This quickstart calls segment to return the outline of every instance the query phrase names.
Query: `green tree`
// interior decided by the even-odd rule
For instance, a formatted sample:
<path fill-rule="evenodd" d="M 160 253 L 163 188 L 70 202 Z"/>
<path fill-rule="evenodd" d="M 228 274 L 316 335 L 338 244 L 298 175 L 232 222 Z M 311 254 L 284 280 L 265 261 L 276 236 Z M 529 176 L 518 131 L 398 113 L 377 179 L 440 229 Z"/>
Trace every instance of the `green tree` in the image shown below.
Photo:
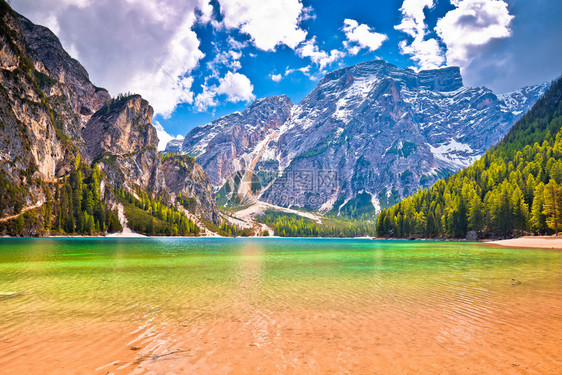
<path fill-rule="evenodd" d="M 543 212 L 546 217 L 546 222 L 549 228 L 555 231 L 556 235 L 558 235 L 558 231 L 562 228 L 562 207 L 560 187 L 558 185 L 553 179 L 544 187 L 544 201 Z"/>
<path fill-rule="evenodd" d="M 468 226 L 470 230 L 481 231 L 484 227 L 485 216 L 484 213 L 484 208 L 483 204 L 481 200 L 478 196 L 474 196 L 470 203 L 468 215 Z"/>
<path fill-rule="evenodd" d="M 529 214 L 529 210 L 528 206 L 525 202 L 523 194 L 519 187 L 516 187 L 512 194 L 511 200 L 511 204 L 513 212 L 514 228 L 521 230 L 526 230 Z"/>
<path fill-rule="evenodd" d="M 533 194 L 534 199 L 533 200 L 531 212 L 530 223 L 531 229 L 536 233 L 542 233 L 546 232 L 548 228 L 546 222 L 546 216 L 544 213 L 544 185 L 541 181 L 535 188 Z"/>

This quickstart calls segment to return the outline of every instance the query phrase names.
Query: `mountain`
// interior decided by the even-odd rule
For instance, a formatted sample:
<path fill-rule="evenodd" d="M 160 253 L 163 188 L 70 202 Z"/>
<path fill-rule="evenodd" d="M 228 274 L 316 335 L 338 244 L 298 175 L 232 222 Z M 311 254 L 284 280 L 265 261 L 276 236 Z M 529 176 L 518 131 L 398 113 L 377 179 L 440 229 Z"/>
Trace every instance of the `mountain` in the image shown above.
<path fill-rule="evenodd" d="M 258 100 L 243 112 L 229 115 L 192 130 L 182 143 L 175 142 L 168 145 L 168 152 L 186 153 L 196 157 L 209 175 L 218 195 L 236 203 L 250 203 L 258 199 L 275 205 L 358 217 L 390 205 L 424 187 L 429 187 L 439 178 L 469 165 L 503 137 L 511 127 L 542 95 L 548 85 L 540 84 L 498 96 L 488 89 L 464 87 L 459 69 L 455 67 L 417 72 L 377 60 L 334 71 L 321 80 L 315 89 L 297 105 L 292 105 L 287 97 L 272 97 Z"/>
<path fill-rule="evenodd" d="M 275 96 L 255 101 L 246 111 L 230 114 L 202 127 L 195 128 L 189 133 L 189 137 L 183 141 L 181 148 L 173 149 L 175 142 L 169 145 L 166 150 L 182 152 L 187 149 L 189 154 L 196 156 L 198 161 L 208 174 L 214 186 L 221 186 L 237 172 L 251 169 L 255 160 L 260 159 L 261 153 L 268 141 L 285 122 L 289 119 L 293 105 L 287 96 Z"/>
<path fill-rule="evenodd" d="M 216 204 L 216 200 L 208 177 L 200 166 L 194 162 L 185 164 L 182 157 L 167 158 L 163 163 L 161 156 L 157 151 L 158 143 L 157 131 L 152 124 L 153 108 L 139 95 L 129 95 L 109 101 L 91 117 L 82 130 L 82 134 L 86 144 L 85 156 L 88 162 L 97 164 L 106 174 L 112 184 L 124 187 L 131 192 L 137 187 L 156 196 L 163 196 L 172 201 L 181 193 L 183 197 L 193 198 L 196 202 L 192 211 L 216 224 L 221 223 Z"/>
<path fill-rule="evenodd" d="M 555 233 L 562 229 L 562 78 L 559 78 L 525 116 L 517 122 L 500 143 L 488 151 L 476 163 L 446 179 L 437 181 L 433 187 L 419 192 L 388 209 L 382 210 L 377 221 L 377 233 L 381 236 L 404 237 L 446 237 L 464 238 L 469 231 L 474 231 L 470 237 L 509 236 L 527 233 Z"/>
<path fill-rule="evenodd" d="M 82 135 L 86 145 L 86 150 L 85 154 L 89 163 L 96 161 L 110 175 L 110 180 L 126 186 L 131 189 L 136 186 L 141 186 L 143 190 L 159 194 L 166 190 L 166 186 L 162 172 L 160 157 L 156 151 L 158 140 L 155 129 L 151 124 L 153 112 L 147 101 L 143 99 L 137 94 L 110 101 L 93 115 L 82 130 Z"/>
<path fill-rule="evenodd" d="M 188 171 L 166 167 L 157 151 L 158 140 L 156 130 L 152 124 L 153 111 L 148 102 L 137 95 L 121 95 L 113 100 L 107 91 L 92 84 L 84 67 L 64 50 L 59 40 L 49 29 L 35 24 L 13 11 L 5 1 L 0 2 L 0 233 L 35 235 L 47 234 L 52 230 L 68 233 L 105 233 L 109 227 L 116 228 L 119 224 L 112 221 L 117 214 L 115 210 L 121 203 L 130 208 L 125 217 L 135 211 L 146 227 L 154 220 L 162 233 L 174 233 L 183 228 L 189 228 L 187 216 L 197 214 L 216 224 L 221 224 L 209 178 L 198 165 L 192 165 Z M 191 214 L 187 213 L 176 200 L 179 194 L 184 198 L 191 198 Z M 170 217 L 183 212 L 186 218 Z M 141 213 L 132 208 L 136 203 Z M 176 163 L 181 165 L 182 159 L 177 157 Z"/>
<path fill-rule="evenodd" d="M 16 184 L 20 181 L 29 188 L 31 196 L 26 198 L 30 204 L 40 193 L 38 184 L 31 178 L 35 176 L 46 182 L 53 182 L 64 173 L 65 168 L 84 145 L 81 141 L 81 125 L 87 122 L 92 113 L 99 109 L 110 97 L 107 91 L 97 88 L 90 82 L 86 71 L 64 51 L 59 41 L 48 29 L 34 25 L 26 19 L 14 13 L 5 2 L 0 2 L 0 21 L 0 94 L 1 122 L 2 128 L 0 134 L 0 166 L 6 177 Z M 2 206 L 2 213 L 14 213 L 13 208 Z"/>

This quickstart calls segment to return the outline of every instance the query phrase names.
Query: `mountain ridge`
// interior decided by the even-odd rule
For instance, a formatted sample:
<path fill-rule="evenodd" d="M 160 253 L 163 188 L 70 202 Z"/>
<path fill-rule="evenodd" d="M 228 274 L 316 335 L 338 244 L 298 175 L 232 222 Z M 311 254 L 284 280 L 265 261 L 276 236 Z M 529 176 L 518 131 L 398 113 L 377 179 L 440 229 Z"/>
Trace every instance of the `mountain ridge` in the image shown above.
<path fill-rule="evenodd" d="M 182 143 L 175 141 L 167 150 L 196 156 L 211 178 L 214 188 L 234 202 L 250 203 L 259 199 L 282 207 L 294 207 L 321 212 L 340 213 L 349 204 L 356 205 L 359 194 L 369 194 L 359 200 L 371 202 L 371 211 L 385 207 L 423 187 L 429 186 L 441 176 L 467 166 L 503 137 L 515 122 L 545 91 L 546 83 L 499 95 L 486 88 L 472 88 L 463 86 L 460 68 L 454 67 L 416 72 L 410 69 L 401 69 L 382 60 L 375 60 L 340 69 L 327 74 L 309 94 L 297 104 L 278 108 L 286 116 L 285 121 L 258 133 L 253 132 L 254 124 L 246 118 L 228 115 L 189 132 Z M 222 138 L 220 148 L 214 141 L 219 128 L 224 132 L 248 132 L 259 140 L 243 150 Z M 325 179 L 332 172 L 337 176 L 334 184 L 321 187 L 318 181 Z M 250 160 L 254 162 L 250 172 L 247 167 Z M 251 112 L 252 104 L 244 112 Z"/>

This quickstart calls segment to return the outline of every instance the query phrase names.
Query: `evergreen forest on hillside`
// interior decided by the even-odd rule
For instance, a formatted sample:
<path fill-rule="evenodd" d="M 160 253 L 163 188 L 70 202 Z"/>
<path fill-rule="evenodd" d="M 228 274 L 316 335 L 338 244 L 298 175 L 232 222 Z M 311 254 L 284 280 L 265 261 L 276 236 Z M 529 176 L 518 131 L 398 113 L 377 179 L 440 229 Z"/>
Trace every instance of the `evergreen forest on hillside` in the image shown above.
<path fill-rule="evenodd" d="M 136 232 L 148 235 L 185 236 L 195 236 L 199 234 L 199 229 L 196 224 L 177 208 L 161 198 L 157 199 L 151 195 L 137 188 L 136 196 L 122 188 L 116 190 L 116 199 L 123 204 L 128 227 Z"/>
<path fill-rule="evenodd" d="M 266 210 L 263 215 L 255 217 L 257 221 L 266 225 L 273 229 L 276 236 L 285 237 L 362 237 L 375 235 L 375 227 L 374 223 L 363 221 L 346 221 L 324 216 L 321 224 L 311 219 L 297 215 L 273 210 Z"/>
<path fill-rule="evenodd" d="M 88 235 L 118 232 L 122 229 L 116 210 L 109 209 L 109 202 L 107 192 L 101 189 L 102 173 L 97 166 L 91 167 L 85 164 L 80 157 L 76 157 L 74 165 L 69 175 L 61 178 L 52 185 L 41 182 L 46 199 L 45 203 L 39 208 L 25 212 L 15 219 L 0 224 L 0 233 L 6 233 L 12 235 L 21 235 L 28 232 L 33 235 L 42 235 L 48 233 L 52 235 Z M 20 211 L 23 207 L 23 202 L 17 210 Z"/>
<path fill-rule="evenodd" d="M 78 156 L 68 176 L 62 177 L 54 184 L 42 184 L 46 199 L 44 204 L 40 207 L 26 212 L 9 221 L 0 222 L 0 232 L 14 236 L 27 235 L 100 235 L 122 231 L 122 226 L 119 220 L 117 209 L 110 210 L 110 197 L 116 198 L 123 206 L 128 225 L 133 231 L 148 235 L 188 236 L 199 235 L 199 227 L 174 205 L 169 203 L 161 197 L 157 199 L 152 195 L 138 189 L 134 195 L 122 188 L 102 187 L 103 173 L 96 164 L 91 168 Z M 191 208 L 192 200 L 178 195 L 178 203 Z M 6 191 L 11 185 L 0 177 L 0 191 Z M 23 209 L 23 201 L 18 209 Z"/>

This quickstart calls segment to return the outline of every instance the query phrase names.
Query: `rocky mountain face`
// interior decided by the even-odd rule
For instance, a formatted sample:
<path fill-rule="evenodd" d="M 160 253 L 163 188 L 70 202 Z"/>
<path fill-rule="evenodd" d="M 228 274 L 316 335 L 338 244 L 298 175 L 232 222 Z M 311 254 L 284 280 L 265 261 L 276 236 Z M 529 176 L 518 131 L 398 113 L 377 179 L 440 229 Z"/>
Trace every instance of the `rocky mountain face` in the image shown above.
<path fill-rule="evenodd" d="M 95 113 L 87 123 L 82 131 L 82 136 L 86 143 L 86 155 L 89 163 L 97 161 L 113 183 L 131 190 L 140 186 L 143 190 L 157 194 L 162 194 L 167 189 L 162 171 L 161 159 L 157 151 L 158 140 L 155 129 L 152 125 L 153 111 L 146 100 L 142 99 L 138 94 L 114 100 Z"/>
<path fill-rule="evenodd" d="M 56 36 L 47 29 L 36 25 L 13 12 L 3 0 L 0 4 L 0 149 L 0 166 L 3 181 L 10 187 L 3 192 L 0 214 L 15 214 L 24 206 L 29 206 L 46 199 L 44 189 L 40 187 L 42 182 L 53 182 L 68 171 L 72 161 L 83 145 L 80 135 L 80 124 L 88 120 L 88 115 L 82 115 L 78 108 L 84 108 L 82 112 L 94 113 L 110 95 L 104 90 L 96 89 L 89 81 L 84 69 L 64 51 Z M 58 56 L 58 64 L 53 56 Z M 73 90 L 81 92 L 73 95 Z"/>
<path fill-rule="evenodd" d="M 320 212 L 348 213 L 355 217 L 363 212 L 385 207 L 423 187 L 429 186 L 440 177 L 468 165 L 501 139 L 518 119 L 534 104 L 547 88 L 547 84 L 528 87 L 509 94 L 495 95 L 490 89 L 464 87 L 459 69 L 455 67 L 416 72 L 378 60 L 338 70 L 327 75 L 309 95 L 296 105 L 276 97 L 259 100 L 242 113 L 224 117 L 190 132 L 180 147 L 177 142 L 168 149 L 196 156 L 210 176 L 216 189 L 226 186 L 230 198 L 251 192 L 251 198 L 286 207 L 297 207 Z M 248 115 L 265 103 L 267 107 L 255 117 Z M 255 137 L 240 148 L 240 141 L 246 139 L 249 133 Z M 267 122 L 272 115 L 276 121 Z"/>
<path fill-rule="evenodd" d="M 252 169 L 256 161 L 260 159 L 267 143 L 290 116 L 293 104 L 287 96 L 275 96 L 256 101 L 242 113 L 238 112 L 219 119 L 205 126 L 196 128 L 189 134 L 189 138 L 184 140 L 180 147 L 177 142 L 171 142 L 166 149 L 167 152 L 182 152 L 187 149 L 189 154 L 196 156 L 198 161 L 208 174 L 214 186 L 221 186 L 237 172 Z"/>
<path fill-rule="evenodd" d="M 220 222 L 214 191 L 210 181 L 202 167 L 191 158 L 187 158 L 180 156 L 174 156 L 163 159 L 162 172 L 164 176 L 166 185 L 174 200 L 179 196 L 184 197 L 190 197 L 193 204 L 191 205 L 195 215 L 204 217 L 216 224 Z"/>
<path fill-rule="evenodd" d="M 91 83 L 88 73 L 82 65 L 65 51 L 58 39 L 48 28 L 34 24 L 23 16 L 18 16 L 22 34 L 27 46 L 26 51 L 33 61 L 40 88 L 47 96 L 54 112 L 60 117 L 59 121 L 63 127 L 64 134 L 73 138 L 80 138 L 80 130 L 94 113 L 103 106 L 106 101 L 110 99 L 109 93 L 104 89 L 95 86 Z"/>
<path fill-rule="evenodd" d="M 34 24 L 11 9 L 4 1 L 0 1 L 0 186 L 0 220 L 32 207 L 39 207 L 51 197 L 53 184 L 69 173 L 78 155 L 90 164 L 97 164 L 104 173 L 104 185 L 122 187 L 132 192 L 137 188 L 156 195 L 173 198 L 181 191 L 184 196 L 193 198 L 197 204 L 196 211 L 217 224 L 220 222 L 209 180 L 200 167 L 195 164 L 189 171 L 169 169 L 165 173 L 161 156 L 157 152 L 158 137 L 152 122 L 153 111 L 148 102 L 137 95 L 121 96 L 113 100 L 107 91 L 92 85 L 86 70 L 66 53 L 57 37 L 49 29 Z M 173 190 L 167 186 L 167 180 L 173 181 Z M 191 196 L 202 192 L 202 197 Z"/>

